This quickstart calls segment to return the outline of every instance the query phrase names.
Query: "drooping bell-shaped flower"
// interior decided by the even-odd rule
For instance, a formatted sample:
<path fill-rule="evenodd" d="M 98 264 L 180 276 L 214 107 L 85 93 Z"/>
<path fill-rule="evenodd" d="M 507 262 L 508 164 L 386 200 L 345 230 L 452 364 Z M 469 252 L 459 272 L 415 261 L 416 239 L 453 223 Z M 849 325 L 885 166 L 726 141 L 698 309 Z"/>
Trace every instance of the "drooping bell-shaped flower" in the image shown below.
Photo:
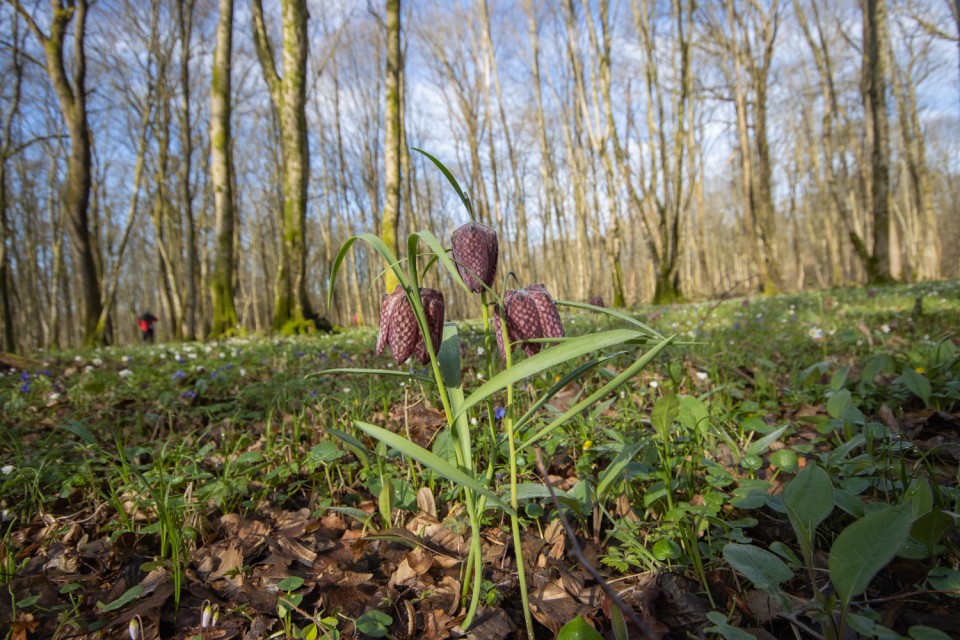
<path fill-rule="evenodd" d="M 504 300 L 504 314 L 510 339 L 516 341 L 544 338 L 561 338 L 565 335 L 561 320 L 553 300 L 543 284 L 534 284 L 517 291 L 507 291 Z M 501 356 L 505 359 L 506 355 L 499 313 L 495 313 L 494 319 L 497 341 Z M 543 345 L 536 342 L 527 342 L 520 346 L 529 357 L 540 351 Z"/>
<path fill-rule="evenodd" d="M 402 286 L 398 285 L 393 293 L 384 295 L 381 302 L 380 319 L 380 330 L 377 341 L 376 349 L 378 356 L 382 354 L 385 346 L 389 345 L 397 364 L 402 364 L 413 354 L 421 364 L 429 363 L 429 353 L 417 323 L 415 314 Z M 426 316 L 431 342 L 435 352 L 440 348 L 444 318 L 444 301 L 441 292 L 422 287 L 419 291 Z"/>
<path fill-rule="evenodd" d="M 484 285 L 491 288 L 496 274 L 498 257 L 498 241 L 495 230 L 485 225 L 472 221 L 455 230 L 452 235 L 453 258 L 457 265 L 458 270 L 470 291 L 477 293 L 484 290 Z"/>

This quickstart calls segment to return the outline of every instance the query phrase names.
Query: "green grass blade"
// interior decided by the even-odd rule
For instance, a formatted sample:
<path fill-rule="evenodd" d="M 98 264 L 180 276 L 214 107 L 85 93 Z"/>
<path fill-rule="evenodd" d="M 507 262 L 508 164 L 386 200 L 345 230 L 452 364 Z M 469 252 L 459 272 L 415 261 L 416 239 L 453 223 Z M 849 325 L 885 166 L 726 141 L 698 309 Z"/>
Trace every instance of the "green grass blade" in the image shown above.
<path fill-rule="evenodd" d="M 333 263 L 329 280 L 327 304 L 330 308 L 336 278 L 348 251 L 357 240 L 362 240 L 368 244 L 380 255 L 397 277 L 399 281 L 404 287 L 408 287 L 408 281 L 403 271 L 400 267 L 400 262 L 380 237 L 370 233 L 364 233 L 347 239 L 341 247 Z"/>
<path fill-rule="evenodd" d="M 429 383 L 434 383 L 433 378 L 412 373 L 407 371 L 386 369 L 358 368 L 351 368 L 334 368 L 308 374 L 304 377 L 307 379 L 329 375 L 340 374 L 355 374 L 366 375 L 389 376 L 412 379 Z"/>
<path fill-rule="evenodd" d="M 459 285 L 465 292 L 472 293 L 469 288 L 463 280 L 456 265 L 445 248 L 434 234 L 428 231 L 420 231 L 411 235 L 416 237 L 423 241 L 430 249 L 435 257 L 445 268 L 449 272 L 455 283 Z"/>
<path fill-rule="evenodd" d="M 576 415 L 589 407 L 595 402 L 613 392 L 628 381 L 641 370 L 672 342 L 674 336 L 670 336 L 657 344 L 612 380 L 589 396 L 570 408 L 521 444 L 517 450 L 519 452 L 546 436 Z"/>
<path fill-rule="evenodd" d="M 644 446 L 644 443 L 638 443 L 624 448 L 601 474 L 597 485 L 596 492 L 598 500 L 603 500 L 613 483 L 621 478 L 621 474 L 627 466 Z"/>
<path fill-rule="evenodd" d="M 596 306 L 586 303 L 562 300 L 555 301 L 558 306 L 564 306 L 589 310 L 600 313 L 623 320 L 643 330 L 656 339 L 663 339 L 664 336 L 644 323 L 629 315 L 609 308 Z"/>
<path fill-rule="evenodd" d="M 565 387 L 572 382 L 579 378 L 588 371 L 624 352 L 619 352 L 609 356 L 592 360 L 584 364 L 579 366 L 564 376 L 534 402 L 525 414 L 518 419 L 515 424 L 515 431 L 520 431 L 536 414 L 538 410 Z"/>
<path fill-rule="evenodd" d="M 429 153 L 419 148 L 413 147 L 409 147 L 413 150 L 425 156 L 442 172 L 457 193 L 466 209 L 471 220 L 473 220 L 475 216 L 469 199 L 461 188 L 458 182 L 452 174 L 441 161 Z"/>
<path fill-rule="evenodd" d="M 460 411 L 465 411 L 511 384 L 517 383 L 528 377 L 591 352 L 625 343 L 643 336 L 641 332 L 629 329 L 617 329 L 604 332 L 568 339 L 533 356 L 525 359 L 498 374 L 476 389 L 465 401 Z"/>
<path fill-rule="evenodd" d="M 405 455 L 423 464 L 451 482 L 458 484 L 486 497 L 491 503 L 510 515 L 516 515 L 515 511 L 495 493 L 481 484 L 475 479 L 433 453 L 399 435 L 377 426 L 361 421 L 354 421 L 355 425 L 364 432 Z"/>

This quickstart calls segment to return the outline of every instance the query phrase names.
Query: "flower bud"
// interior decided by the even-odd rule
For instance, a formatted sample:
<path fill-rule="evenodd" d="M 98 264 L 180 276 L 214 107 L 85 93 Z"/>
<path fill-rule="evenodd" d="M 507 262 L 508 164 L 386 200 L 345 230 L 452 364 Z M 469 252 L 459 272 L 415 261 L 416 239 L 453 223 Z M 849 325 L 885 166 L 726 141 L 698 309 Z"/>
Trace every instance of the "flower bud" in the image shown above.
<path fill-rule="evenodd" d="M 413 354 L 421 364 L 429 363 L 429 353 L 417 323 L 415 314 L 402 286 L 398 285 L 393 293 L 385 295 L 381 301 L 380 328 L 376 348 L 378 356 L 382 354 L 384 347 L 389 345 L 397 364 L 402 364 Z M 420 288 L 421 300 L 426 316 L 431 342 L 435 352 L 439 350 L 444 320 L 444 301 L 441 293 L 432 289 Z"/>
<path fill-rule="evenodd" d="M 453 250 L 452 255 L 460 274 L 470 291 L 477 293 L 484 290 L 484 285 L 491 288 L 496 274 L 498 255 L 498 242 L 496 234 L 492 228 L 476 222 L 469 222 L 454 231 L 451 238 Z"/>

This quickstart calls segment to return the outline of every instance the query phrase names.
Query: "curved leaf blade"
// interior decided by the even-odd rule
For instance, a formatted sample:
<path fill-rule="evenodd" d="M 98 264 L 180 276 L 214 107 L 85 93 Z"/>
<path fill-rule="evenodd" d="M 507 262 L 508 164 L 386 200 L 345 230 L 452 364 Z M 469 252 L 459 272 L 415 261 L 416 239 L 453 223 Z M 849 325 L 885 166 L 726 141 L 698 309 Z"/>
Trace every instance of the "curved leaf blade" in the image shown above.
<path fill-rule="evenodd" d="M 405 455 L 418 461 L 450 481 L 463 486 L 489 499 L 491 503 L 510 515 L 516 515 L 515 511 L 494 492 L 480 484 L 476 479 L 471 477 L 442 458 L 399 435 L 377 426 L 361 421 L 354 421 L 355 425 L 364 432 Z"/>

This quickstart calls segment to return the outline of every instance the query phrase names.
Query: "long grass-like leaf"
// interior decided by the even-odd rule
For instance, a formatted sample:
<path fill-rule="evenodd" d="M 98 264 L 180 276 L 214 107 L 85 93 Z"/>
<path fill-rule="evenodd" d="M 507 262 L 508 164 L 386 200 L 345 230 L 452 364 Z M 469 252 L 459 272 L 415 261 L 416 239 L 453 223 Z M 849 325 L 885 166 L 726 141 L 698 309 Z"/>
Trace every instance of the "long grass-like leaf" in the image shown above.
<path fill-rule="evenodd" d="M 623 320 L 646 331 L 652 337 L 663 340 L 664 336 L 644 323 L 629 315 L 609 308 L 597 306 L 586 303 L 562 300 L 556 300 L 557 306 L 564 306 L 589 310 L 600 313 Z"/>
<path fill-rule="evenodd" d="M 470 489 L 475 492 L 485 496 L 491 503 L 510 515 L 516 515 L 515 511 L 495 493 L 465 473 L 437 455 L 399 435 L 377 426 L 361 421 L 354 421 L 355 425 L 364 432 L 405 455 L 420 462 L 440 475 L 450 481 Z"/>
<path fill-rule="evenodd" d="M 545 370 L 591 352 L 629 342 L 646 336 L 641 332 L 629 329 L 616 329 L 609 331 L 572 338 L 545 350 L 516 364 L 493 377 L 474 391 L 465 401 L 460 411 L 465 411 L 481 402 L 495 393 L 530 376 L 537 374 Z"/>
<path fill-rule="evenodd" d="M 358 368 L 340 368 L 328 369 L 308 374 L 304 377 L 307 379 L 329 375 L 338 374 L 353 374 L 368 375 L 389 376 L 413 379 L 429 383 L 434 382 L 432 378 L 412 373 L 407 371 L 386 369 Z"/>
<path fill-rule="evenodd" d="M 346 255 L 354 243 L 358 240 L 363 240 L 373 248 L 384 260 L 387 264 L 388 268 L 392 269 L 398 280 L 404 287 L 408 287 L 408 281 L 397 258 L 381 238 L 371 233 L 364 233 L 347 239 L 341 247 L 332 265 L 329 281 L 327 305 L 331 306 L 335 281 Z"/>
<path fill-rule="evenodd" d="M 450 274 L 454 281 L 467 293 L 471 293 L 469 288 L 462 278 L 454 262 L 447 251 L 433 233 L 425 230 L 410 235 L 415 236 L 430 248 L 436 258 L 446 269 Z"/>
<path fill-rule="evenodd" d="M 564 376 L 534 402 L 524 415 L 519 418 L 515 423 L 515 431 L 520 431 L 526 424 L 530 420 L 536 415 L 537 411 L 560 391 L 573 381 L 579 378 L 588 371 L 616 356 L 622 354 L 622 351 L 609 356 L 592 360 L 579 366 Z"/>
<path fill-rule="evenodd" d="M 597 499 L 602 501 L 613 483 L 620 478 L 623 471 L 643 447 L 644 443 L 636 443 L 623 449 L 600 475 L 596 489 Z"/>
<path fill-rule="evenodd" d="M 444 175 L 457 193 L 466 209 L 471 220 L 475 218 L 471 202 L 461 188 L 458 182 L 452 174 L 441 161 L 429 153 L 419 148 L 413 147 L 409 148 L 420 153 L 428 158 Z"/>
<path fill-rule="evenodd" d="M 602 387 L 570 408 L 523 442 L 518 448 L 518 452 L 531 445 L 564 424 L 573 417 L 588 408 L 598 400 L 613 392 L 637 374 L 673 340 L 673 335 L 657 344 L 612 380 Z"/>

